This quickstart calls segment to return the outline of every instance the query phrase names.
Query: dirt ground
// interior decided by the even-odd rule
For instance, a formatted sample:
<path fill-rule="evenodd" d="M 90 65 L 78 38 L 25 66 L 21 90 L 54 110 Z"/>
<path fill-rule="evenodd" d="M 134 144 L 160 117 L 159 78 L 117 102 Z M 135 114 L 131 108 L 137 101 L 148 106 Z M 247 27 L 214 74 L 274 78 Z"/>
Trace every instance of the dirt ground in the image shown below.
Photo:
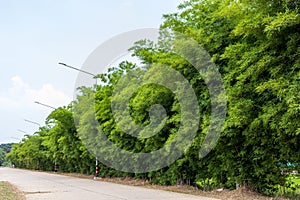
<path fill-rule="evenodd" d="M 0 182 L 0 199 L 3 200 L 24 200 L 26 199 L 23 193 L 18 190 L 15 186 L 8 182 Z"/>
<path fill-rule="evenodd" d="M 245 187 L 240 187 L 239 189 L 235 190 L 227 190 L 225 189 L 221 191 L 211 191 L 209 192 L 200 190 L 194 187 L 190 186 L 183 185 L 169 186 L 154 185 L 149 183 L 149 182 L 142 180 L 130 178 L 100 178 L 96 179 L 99 181 L 103 181 L 116 183 L 120 184 L 136 186 L 149 188 L 163 190 L 183 193 L 195 195 L 199 196 L 203 196 L 215 198 L 222 200 L 288 200 L 284 198 L 274 198 L 262 195 Z M 64 173 L 63 175 L 79 177 L 80 178 L 86 178 L 93 179 L 93 176 L 89 176 L 78 174 L 66 174 Z"/>

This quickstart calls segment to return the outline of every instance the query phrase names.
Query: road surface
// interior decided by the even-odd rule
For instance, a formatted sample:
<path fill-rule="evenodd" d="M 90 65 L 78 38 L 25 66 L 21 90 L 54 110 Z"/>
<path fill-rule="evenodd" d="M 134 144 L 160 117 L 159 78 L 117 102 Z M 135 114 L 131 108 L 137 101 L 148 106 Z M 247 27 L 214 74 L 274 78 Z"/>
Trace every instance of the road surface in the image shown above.
<path fill-rule="evenodd" d="M 124 185 L 78 178 L 49 173 L 7 168 L 0 168 L 0 181 L 7 181 L 13 184 L 26 194 L 27 200 L 70 200 L 68 199 L 77 200 L 213 200 L 212 198 L 202 197 L 178 193 L 164 191 Z"/>

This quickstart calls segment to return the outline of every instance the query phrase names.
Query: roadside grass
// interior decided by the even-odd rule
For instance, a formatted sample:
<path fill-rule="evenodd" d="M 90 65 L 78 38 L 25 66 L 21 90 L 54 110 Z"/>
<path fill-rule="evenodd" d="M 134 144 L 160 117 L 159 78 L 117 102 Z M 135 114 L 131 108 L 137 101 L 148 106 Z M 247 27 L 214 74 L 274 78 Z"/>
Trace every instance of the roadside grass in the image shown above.
<path fill-rule="evenodd" d="M 278 191 L 278 196 L 282 196 L 292 200 L 296 200 L 300 199 L 300 175 L 298 175 L 291 174 L 288 178 L 285 186 L 277 186 L 279 190 Z"/>
<path fill-rule="evenodd" d="M 300 175 L 291 175 L 289 178 L 290 183 L 289 187 L 290 191 L 291 194 L 292 192 L 292 198 L 297 199 L 299 199 L 300 197 Z"/>
<path fill-rule="evenodd" d="M 24 200 L 26 199 L 24 195 L 16 188 L 8 182 L 2 182 L 4 181 L 0 182 L 0 199 L 3 200 Z"/>
<path fill-rule="evenodd" d="M 291 180 L 297 189 L 296 188 L 296 192 L 300 194 L 300 175 L 296 175 L 298 176 L 293 176 L 292 175 Z"/>
<path fill-rule="evenodd" d="M 205 191 L 201 190 L 196 187 L 184 185 L 164 186 L 160 185 L 152 184 L 148 181 L 140 179 L 130 178 L 132 177 L 114 178 L 113 177 L 101 178 L 100 177 L 95 181 L 101 181 L 133 186 L 143 187 L 151 189 L 155 189 L 169 191 L 173 192 L 189 194 L 198 196 L 202 196 L 224 200 L 286 200 L 288 199 L 280 196 L 276 197 L 269 197 L 258 193 L 248 188 L 243 186 L 238 189 L 234 190 L 229 190 L 225 189 L 221 191 L 214 190 L 210 191 Z M 87 179 L 93 179 L 93 175 L 87 175 L 72 173 L 61 173 L 61 172 L 57 174 L 68 176 Z"/>

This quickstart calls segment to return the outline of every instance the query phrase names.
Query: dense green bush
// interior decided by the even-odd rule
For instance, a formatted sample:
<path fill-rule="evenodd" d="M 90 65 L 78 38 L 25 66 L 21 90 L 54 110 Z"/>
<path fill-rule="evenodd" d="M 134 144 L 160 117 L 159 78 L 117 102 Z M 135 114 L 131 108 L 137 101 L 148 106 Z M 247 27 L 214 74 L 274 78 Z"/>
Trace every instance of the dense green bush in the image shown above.
<path fill-rule="evenodd" d="M 221 187 L 232 189 L 239 185 L 246 185 L 260 192 L 270 195 L 280 194 L 280 189 L 286 187 L 292 190 L 298 187 L 288 179 L 287 173 L 283 173 L 279 164 L 284 162 L 299 163 L 300 151 L 300 100 L 299 96 L 300 88 L 300 25 L 299 0 L 268 0 L 264 1 L 220 0 L 190 0 L 179 5 L 177 13 L 165 15 L 162 27 L 189 36 L 207 50 L 221 73 L 226 89 L 228 108 L 226 122 L 217 145 L 205 158 L 199 160 L 199 151 L 210 120 L 211 104 L 208 91 L 203 79 L 191 65 L 169 50 L 177 47 L 184 51 L 185 43 L 169 43 L 168 38 L 162 37 L 158 46 L 146 41 L 138 41 L 131 51 L 147 66 L 156 63 L 167 65 L 180 72 L 189 82 L 193 88 L 199 101 L 200 123 L 198 132 L 193 142 L 180 158 L 171 165 L 160 170 L 142 174 L 124 173 L 100 164 L 100 177 L 132 177 L 146 179 L 154 183 L 166 185 L 183 184 L 193 185 L 205 190 Z M 144 126 L 150 123 L 148 112 L 152 104 L 163 104 L 169 116 L 164 127 L 156 136 L 145 139 L 138 139 L 128 136 L 117 127 L 111 112 L 111 96 L 118 80 L 130 71 L 140 76 L 140 68 L 129 62 L 123 62 L 108 73 L 99 75 L 105 83 L 93 88 L 80 88 L 81 95 L 72 104 L 76 110 L 75 119 L 79 126 L 77 131 L 73 119 L 71 106 L 57 109 L 50 114 L 46 121 L 48 125 L 32 136 L 27 136 L 21 143 L 15 144 L 8 158 L 19 167 L 34 169 L 52 170 L 55 162 L 59 164 L 61 170 L 67 172 L 94 173 L 95 159 L 82 143 L 81 139 L 94 134 L 93 143 L 101 138 L 95 134 L 97 130 L 89 125 L 93 113 L 85 108 L 93 103 L 91 99 L 95 97 L 96 118 L 107 137 L 119 147 L 134 152 L 150 152 L 160 148 L 174 137 L 179 126 L 181 117 L 180 106 L 175 96 L 165 88 L 150 84 L 138 89 L 131 98 L 129 103 L 130 113 L 136 123 Z M 154 74 L 163 77 L 169 74 Z"/>

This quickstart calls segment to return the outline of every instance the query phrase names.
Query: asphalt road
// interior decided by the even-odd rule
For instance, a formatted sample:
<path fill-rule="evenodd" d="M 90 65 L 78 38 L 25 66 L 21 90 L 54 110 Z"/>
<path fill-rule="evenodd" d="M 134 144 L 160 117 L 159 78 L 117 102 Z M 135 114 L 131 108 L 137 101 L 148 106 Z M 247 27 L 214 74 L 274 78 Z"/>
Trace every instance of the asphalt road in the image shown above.
<path fill-rule="evenodd" d="M 164 191 L 123 185 L 105 182 L 77 178 L 55 174 L 7 168 L 0 168 L 0 181 L 7 181 L 13 184 L 26 194 L 27 200 L 70 200 L 68 199 L 77 200 L 166 200 L 213 200 L 212 198 L 202 197 L 178 193 Z"/>

